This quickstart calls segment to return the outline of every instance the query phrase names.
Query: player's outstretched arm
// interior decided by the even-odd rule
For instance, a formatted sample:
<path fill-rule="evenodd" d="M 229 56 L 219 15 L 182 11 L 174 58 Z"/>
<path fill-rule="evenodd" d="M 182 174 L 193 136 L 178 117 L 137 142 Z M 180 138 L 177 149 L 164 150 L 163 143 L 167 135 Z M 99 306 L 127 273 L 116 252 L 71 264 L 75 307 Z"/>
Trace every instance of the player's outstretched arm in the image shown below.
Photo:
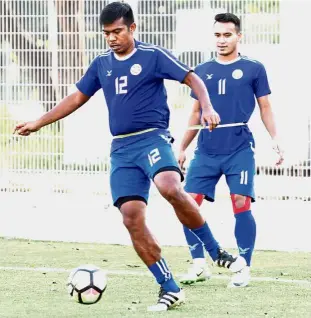
<path fill-rule="evenodd" d="M 281 165 L 284 160 L 284 152 L 280 144 L 277 132 L 275 118 L 268 95 L 257 98 L 257 99 L 260 110 L 261 119 L 265 126 L 272 139 L 273 145 L 273 149 L 278 153 L 279 157 L 278 161 L 277 161 L 276 165 Z"/>
<path fill-rule="evenodd" d="M 210 131 L 216 127 L 220 122 L 220 118 L 218 114 L 214 109 L 210 100 L 208 92 L 203 82 L 198 75 L 190 71 L 185 78 L 183 83 L 189 86 L 197 97 L 200 104 L 202 110 L 201 123 L 204 127 L 207 123 L 208 124 Z"/>
<path fill-rule="evenodd" d="M 26 136 L 30 135 L 30 133 L 35 132 L 45 126 L 55 122 L 67 116 L 76 110 L 91 98 L 78 90 L 76 92 L 66 97 L 56 106 L 50 111 L 45 114 L 37 120 L 35 121 L 17 124 L 14 131 L 19 135 Z"/>
<path fill-rule="evenodd" d="M 182 141 L 180 147 L 178 159 L 178 162 L 182 170 L 184 170 L 184 164 L 186 160 L 186 156 L 185 152 L 188 147 L 191 143 L 197 134 L 199 130 L 186 130 L 186 131 L 182 139 Z M 196 125 L 200 123 L 201 112 L 200 109 L 200 103 L 196 100 L 193 105 L 193 107 L 188 123 L 189 126 Z"/>

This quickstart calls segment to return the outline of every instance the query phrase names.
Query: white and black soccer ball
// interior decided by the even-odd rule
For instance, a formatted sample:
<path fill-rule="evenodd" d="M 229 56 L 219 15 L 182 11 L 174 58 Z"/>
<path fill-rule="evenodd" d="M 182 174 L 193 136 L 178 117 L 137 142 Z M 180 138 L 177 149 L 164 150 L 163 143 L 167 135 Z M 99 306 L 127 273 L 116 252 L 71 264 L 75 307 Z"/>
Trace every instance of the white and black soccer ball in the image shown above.
<path fill-rule="evenodd" d="M 98 267 L 88 264 L 86 265 L 82 265 L 72 270 L 69 276 L 67 284 L 67 289 L 69 294 L 72 299 L 82 304 L 94 304 L 100 300 L 107 286 L 107 277 L 105 272 Z"/>

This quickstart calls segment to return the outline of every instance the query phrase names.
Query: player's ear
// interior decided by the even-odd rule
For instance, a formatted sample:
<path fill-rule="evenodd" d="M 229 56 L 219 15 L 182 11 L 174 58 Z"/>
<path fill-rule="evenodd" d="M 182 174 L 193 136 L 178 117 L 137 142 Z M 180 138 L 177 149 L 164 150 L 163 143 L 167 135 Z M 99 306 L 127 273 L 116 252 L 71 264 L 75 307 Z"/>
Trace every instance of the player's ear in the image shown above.
<path fill-rule="evenodd" d="M 238 42 L 240 42 L 242 38 L 242 33 L 240 31 L 238 34 Z"/>
<path fill-rule="evenodd" d="M 131 33 L 135 33 L 134 32 L 136 29 L 136 23 L 134 22 L 130 25 L 129 29 Z"/>

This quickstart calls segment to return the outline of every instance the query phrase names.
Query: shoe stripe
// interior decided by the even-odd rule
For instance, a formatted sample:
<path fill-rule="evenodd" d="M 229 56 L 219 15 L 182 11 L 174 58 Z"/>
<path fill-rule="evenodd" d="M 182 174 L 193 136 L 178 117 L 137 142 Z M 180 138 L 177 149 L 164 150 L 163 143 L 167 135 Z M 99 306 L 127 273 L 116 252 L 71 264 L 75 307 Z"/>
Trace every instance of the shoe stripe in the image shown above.
<path fill-rule="evenodd" d="M 231 261 L 224 260 L 218 259 L 217 261 L 217 265 L 220 267 L 224 267 L 229 269 L 233 262 Z"/>
<path fill-rule="evenodd" d="M 168 307 L 172 306 L 174 302 L 173 303 L 170 301 L 163 298 L 157 303 L 164 304 Z"/>
<path fill-rule="evenodd" d="M 167 292 L 166 295 L 169 295 L 177 300 L 179 299 L 176 295 L 175 297 L 176 293 L 171 292 Z"/>
<path fill-rule="evenodd" d="M 176 297 L 172 295 L 166 294 L 165 296 L 164 294 L 162 298 L 170 301 L 173 303 L 177 301 L 178 301 L 179 298 Z"/>

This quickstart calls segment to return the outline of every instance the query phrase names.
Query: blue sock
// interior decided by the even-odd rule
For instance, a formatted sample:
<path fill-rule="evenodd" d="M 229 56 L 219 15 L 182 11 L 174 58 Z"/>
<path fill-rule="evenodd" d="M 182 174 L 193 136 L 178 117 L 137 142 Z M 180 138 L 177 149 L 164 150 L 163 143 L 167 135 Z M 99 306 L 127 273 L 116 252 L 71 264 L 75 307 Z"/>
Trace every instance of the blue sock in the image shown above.
<path fill-rule="evenodd" d="M 202 243 L 198 238 L 188 227 L 184 226 L 183 225 L 184 232 L 186 239 L 191 255 L 193 259 L 198 258 L 205 258 L 204 249 L 204 247 Z"/>
<path fill-rule="evenodd" d="M 235 214 L 236 221 L 235 230 L 235 235 L 240 255 L 245 258 L 248 267 L 251 263 L 251 259 L 254 248 L 256 236 L 256 223 L 254 218 L 250 210 Z"/>
<path fill-rule="evenodd" d="M 173 278 L 172 274 L 168 268 L 166 263 L 164 259 L 163 258 L 156 262 L 156 263 L 149 266 L 149 269 L 152 273 L 156 279 L 158 283 L 162 286 L 162 288 L 166 291 L 174 292 L 175 293 L 180 291 L 180 289 Z"/>
<path fill-rule="evenodd" d="M 203 243 L 206 250 L 214 261 L 218 258 L 218 250 L 219 246 L 218 242 L 214 238 L 212 233 L 206 222 L 205 222 L 202 227 L 195 229 L 191 229 L 191 232 L 195 234 L 198 238 L 198 240 L 202 242 Z"/>

